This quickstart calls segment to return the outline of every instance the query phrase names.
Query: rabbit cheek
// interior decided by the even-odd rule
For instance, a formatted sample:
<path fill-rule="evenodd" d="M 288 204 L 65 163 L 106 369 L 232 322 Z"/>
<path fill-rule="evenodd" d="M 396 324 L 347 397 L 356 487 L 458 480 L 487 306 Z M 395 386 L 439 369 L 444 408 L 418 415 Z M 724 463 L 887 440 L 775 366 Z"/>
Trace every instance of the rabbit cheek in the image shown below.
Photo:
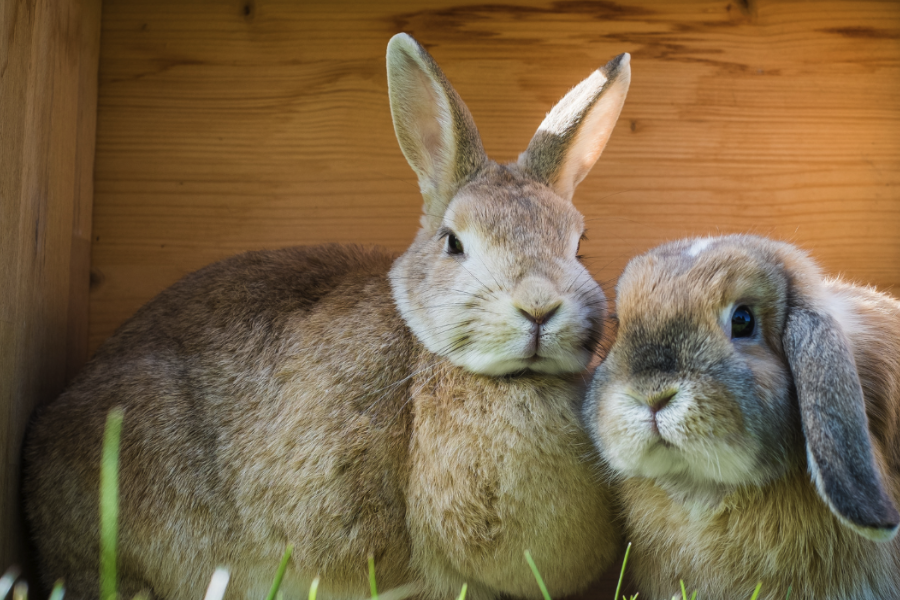
<path fill-rule="evenodd" d="M 793 461 L 789 457 L 802 455 L 803 442 L 798 433 L 801 429 L 798 410 L 790 395 L 791 381 L 787 367 L 765 348 L 757 346 L 743 351 L 743 358 L 751 372 L 754 380 L 755 395 L 749 401 L 753 404 L 745 409 L 748 414 L 752 414 L 751 424 L 754 428 L 752 433 L 761 449 L 758 458 L 758 470 L 762 479 L 771 479 L 784 473 Z"/>

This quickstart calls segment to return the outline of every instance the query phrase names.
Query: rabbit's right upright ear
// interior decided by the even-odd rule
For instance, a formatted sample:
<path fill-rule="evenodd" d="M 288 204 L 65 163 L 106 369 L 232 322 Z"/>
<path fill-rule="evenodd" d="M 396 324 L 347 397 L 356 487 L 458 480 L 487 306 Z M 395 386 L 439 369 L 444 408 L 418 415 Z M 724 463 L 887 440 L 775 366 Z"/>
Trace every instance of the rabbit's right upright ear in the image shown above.
<path fill-rule="evenodd" d="M 576 186 L 584 179 L 605 148 L 620 114 L 630 83 L 630 55 L 625 53 L 616 57 L 585 79 L 563 97 L 547 115 L 518 162 L 522 168 L 550 186 L 558 195 L 567 200 L 571 200 Z"/>
<path fill-rule="evenodd" d="M 784 348 L 795 384 L 810 470 L 819 495 L 844 523 L 865 537 L 877 541 L 888 541 L 896 535 L 900 516 L 885 489 L 876 463 L 869 432 L 863 393 L 854 359 L 842 332 L 829 314 L 806 307 L 794 307 L 789 312 L 783 336 Z"/>
<path fill-rule="evenodd" d="M 447 206 L 460 186 L 480 170 L 487 161 L 480 138 L 468 109 L 428 52 L 409 35 L 400 32 L 390 40 L 387 50 L 387 70 L 390 102 L 395 132 L 404 155 L 417 176 L 425 202 L 426 218 L 422 221 L 437 229 Z"/>

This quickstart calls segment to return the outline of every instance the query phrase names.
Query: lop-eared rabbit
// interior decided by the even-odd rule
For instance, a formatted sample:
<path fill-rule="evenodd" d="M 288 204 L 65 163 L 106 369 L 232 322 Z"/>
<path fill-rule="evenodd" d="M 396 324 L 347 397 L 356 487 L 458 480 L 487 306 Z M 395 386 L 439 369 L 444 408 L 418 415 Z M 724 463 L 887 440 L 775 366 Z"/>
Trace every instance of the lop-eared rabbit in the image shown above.
<path fill-rule="evenodd" d="M 783 600 L 791 587 L 791 600 L 883 600 L 900 598 L 900 541 L 896 536 L 900 495 L 900 302 L 875 290 L 825 278 L 813 260 L 795 246 L 755 236 L 736 235 L 668 243 L 630 261 L 617 285 L 618 336 L 603 364 L 595 372 L 583 415 L 599 449 L 621 478 L 620 496 L 625 510 L 627 538 L 635 544 L 631 565 L 643 597 L 668 600 L 679 588 L 679 578 L 706 599 L 748 599 L 758 581 L 763 582 L 761 598 Z"/>
<path fill-rule="evenodd" d="M 558 596 L 582 589 L 611 562 L 620 537 L 612 522 L 609 493 L 590 458 L 594 451 L 577 418 L 586 385 L 583 372 L 597 347 L 606 316 L 605 297 L 577 256 L 585 224 L 571 201 L 574 190 L 604 149 L 621 109 L 630 80 L 629 55 L 619 56 L 581 82 L 550 112 L 518 162 L 503 166 L 487 159 L 470 113 L 429 54 L 408 35 L 398 34 L 388 44 L 387 63 L 391 109 L 401 149 L 417 176 L 426 206 L 412 247 L 396 259 L 382 249 L 334 245 L 243 253 L 188 275 L 141 308 L 102 347 L 69 389 L 36 417 L 27 448 L 26 505 L 46 583 L 64 577 L 70 599 L 98 597 L 98 485 L 101 439 L 107 412 L 117 405 L 124 409 L 118 566 L 121 592 L 127 597 L 143 589 L 154 598 L 200 598 L 217 564 L 231 569 L 228 598 L 264 597 L 286 545 L 296 545 L 282 586 L 287 597 L 305 597 L 311 579 L 321 576 L 320 597 L 368 597 L 367 556 L 374 556 L 379 589 L 414 582 L 423 598 L 452 598 L 468 583 L 468 597 L 487 600 L 503 594 L 536 599 L 541 595 L 522 553 L 529 548 L 552 594 Z"/>

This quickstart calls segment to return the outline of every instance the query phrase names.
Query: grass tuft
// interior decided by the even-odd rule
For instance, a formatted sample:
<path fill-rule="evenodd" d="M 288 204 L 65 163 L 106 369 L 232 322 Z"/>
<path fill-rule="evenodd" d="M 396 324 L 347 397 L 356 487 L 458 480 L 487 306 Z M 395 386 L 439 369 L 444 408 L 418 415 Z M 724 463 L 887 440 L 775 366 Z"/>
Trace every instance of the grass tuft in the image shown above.
<path fill-rule="evenodd" d="M 5 599 L 9 593 L 20 574 L 20 569 L 15 566 L 9 568 L 6 572 L 0 579 L 0 599 Z"/>
<path fill-rule="evenodd" d="M 544 582 L 533 559 L 529 550 L 524 550 L 525 557 L 542 593 L 544 600 L 551 600 L 551 598 Z"/>
<path fill-rule="evenodd" d="M 100 600 L 116 600 L 116 576 L 117 528 L 119 507 L 118 488 L 119 452 L 123 414 L 122 409 L 115 407 L 108 413 L 103 444 L 100 480 Z"/>
<path fill-rule="evenodd" d="M 371 553 L 368 557 L 368 566 L 369 578 L 371 597 L 373 600 L 378 597 L 376 582 L 374 557 Z"/>
<path fill-rule="evenodd" d="M 458 600 L 464 600 L 466 595 L 467 589 L 467 582 L 462 585 L 461 591 L 457 599 Z"/>
<path fill-rule="evenodd" d="M 203 600 L 221 600 L 224 596 L 228 584 L 230 579 L 230 573 L 225 567 L 218 567 L 214 572 L 212 576 Z"/>
<path fill-rule="evenodd" d="M 757 600 L 758 597 L 760 593 L 762 587 L 762 583 L 760 580 L 757 585 L 751 597 L 751 600 Z"/>
<path fill-rule="evenodd" d="M 116 558 L 119 505 L 119 459 L 123 413 L 121 408 L 115 407 L 108 414 L 103 441 L 100 478 L 100 600 L 117 600 Z M 12 600 L 27 600 L 28 586 L 24 581 L 17 581 L 21 571 L 13 565 L 0 579 L 0 600 L 5 600 L 12 589 Z M 230 578 L 229 571 L 222 566 L 215 570 L 203 600 L 222 600 Z M 294 545 L 287 545 L 266 600 L 283 600 L 284 596 L 280 588 L 294 549 Z M 409 584 L 387 591 L 381 600 L 402 600 L 422 592 L 418 585 Z M 524 555 L 542 594 L 544 600 L 551 600 L 548 590 L 529 550 L 525 550 Z M 371 596 L 372 600 L 378 600 L 374 556 L 370 554 L 368 558 L 368 571 Z M 613 600 L 619 600 L 626 567 L 632 544 L 628 543 Z M 48 600 L 63 600 L 64 593 L 63 580 L 56 582 Z M 308 600 L 315 600 L 321 578 L 315 577 L 310 586 Z M 683 580 L 679 580 L 682 600 L 688 600 L 687 592 Z M 456 600 L 465 600 L 468 586 L 465 582 Z M 750 600 L 757 600 L 763 584 L 759 581 Z M 793 589 L 789 585 L 785 600 L 789 600 Z M 689 599 L 696 600 L 698 593 L 695 589 Z M 139 593 L 133 600 L 146 600 Z M 635 594 L 630 600 L 636 600 L 639 594 Z M 620 600 L 629 600 L 624 595 Z"/>
<path fill-rule="evenodd" d="M 28 584 L 23 581 L 18 581 L 13 588 L 13 600 L 27 600 L 28 592 Z"/>
<path fill-rule="evenodd" d="M 614 600 L 618 600 L 619 598 L 627 562 L 630 551 L 632 544 L 629 542 L 626 548 L 626 551 L 624 556 L 619 578 L 614 596 Z"/>
<path fill-rule="evenodd" d="M 291 557 L 294 547 L 291 543 L 286 548 L 282 558 L 266 600 L 275 600 Z"/>
<path fill-rule="evenodd" d="M 53 588 L 49 597 L 49 600 L 62 600 L 64 596 L 64 588 L 62 580 L 58 580 L 55 584 Z"/>

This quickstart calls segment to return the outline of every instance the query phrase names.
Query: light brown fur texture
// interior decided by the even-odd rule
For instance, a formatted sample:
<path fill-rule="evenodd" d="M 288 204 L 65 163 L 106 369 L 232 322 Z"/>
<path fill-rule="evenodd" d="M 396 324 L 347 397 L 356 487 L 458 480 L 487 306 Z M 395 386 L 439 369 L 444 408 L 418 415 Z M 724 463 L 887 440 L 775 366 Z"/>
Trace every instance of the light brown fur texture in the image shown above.
<path fill-rule="evenodd" d="M 667 600 L 680 590 L 679 579 L 707 599 L 749 598 L 758 581 L 763 583 L 760 599 L 784 599 L 790 587 L 792 599 L 891 599 L 900 597 L 900 538 L 895 537 L 900 496 L 900 302 L 875 290 L 825 278 L 807 254 L 788 244 L 748 235 L 681 240 L 657 248 L 631 261 L 617 284 L 618 336 L 604 364 L 597 369 L 584 416 L 602 453 L 621 479 L 618 492 L 625 515 L 627 539 L 634 544 L 630 564 L 643 598 Z M 757 328 L 751 337 L 730 339 L 732 313 L 743 305 L 752 310 Z"/>
<path fill-rule="evenodd" d="M 430 57 L 412 38 L 399 34 L 388 47 L 392 108 L 402 148 L 419 177 L 426 202 L 423 227 L 410 249 L 397 259 L 378 249 L 336 245 L 245 253 L 189 274 L 143 307 L 110 338 L 66 392 L 36 416 L 26 447 L 26 504 L 46 584 L 64 577 L 69 599 L 98 597 L 98 493 L 101 438 L 108 409 L 124 407 L 120 469 L 119 584 L 124 598 L 143 590 L 153 598 L 200 598 L 216 566 L 225 565 L 232 574 L 226 598 L 264 597 L 286 545 L 295 547 L 282 587 L 286 597 L 304 597 L 314 576 L 321 576 L 320 598 L 368 597 L 367 556 L 374 556 L 379 590 L 413 582 L 424 599 L 455 597 L 468 582 L 468 598 L 541 597 L 522 553 L 530 550 L 554 596 L 581 590 L 604 569 L 616 553 L 621 535 L 613 522 L 610 487 L 597 470 L 594 451 L 578 420 L 588 364 L 603 332 L 606 299 L 575 254 L 585 223 L 570 201 L 556 193 L 552 169 L 536 175 L 527 151 L 520 163 L 501 167 L 485 158 L 470 115 Z M 590 113 L 608 82 L 623 99 L 629 70 L 620 57 L 619 79 L 595 75 L 596 90 L 570 109 Z M 569 147 L 568 137 L 542 137 L 562 167 L 585 158 Z M 620 105 L 590 120 L 594 122 L 615 121 Z"/>

